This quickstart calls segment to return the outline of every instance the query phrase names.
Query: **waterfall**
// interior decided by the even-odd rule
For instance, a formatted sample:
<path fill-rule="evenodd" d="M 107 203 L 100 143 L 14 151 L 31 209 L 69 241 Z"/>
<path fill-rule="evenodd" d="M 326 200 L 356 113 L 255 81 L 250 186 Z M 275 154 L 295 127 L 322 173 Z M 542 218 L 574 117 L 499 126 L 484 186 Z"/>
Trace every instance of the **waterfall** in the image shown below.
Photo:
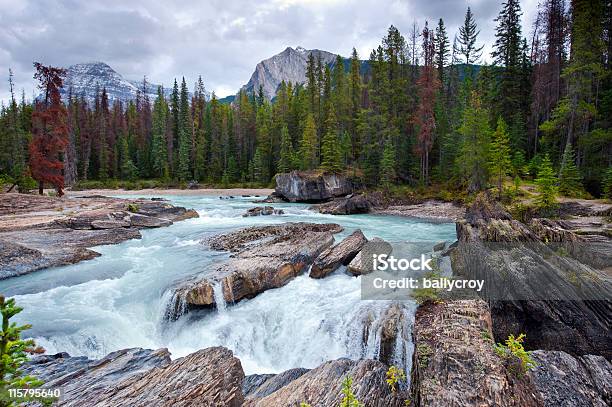
<path fill-rule="evenodd" d="M 223 280 L 215 281 L 212 285 L 214 298 L 216 307 L 218 312 L 222 313 L 226 313 L 227 305 L 224 297 L 223 290 Z"/>

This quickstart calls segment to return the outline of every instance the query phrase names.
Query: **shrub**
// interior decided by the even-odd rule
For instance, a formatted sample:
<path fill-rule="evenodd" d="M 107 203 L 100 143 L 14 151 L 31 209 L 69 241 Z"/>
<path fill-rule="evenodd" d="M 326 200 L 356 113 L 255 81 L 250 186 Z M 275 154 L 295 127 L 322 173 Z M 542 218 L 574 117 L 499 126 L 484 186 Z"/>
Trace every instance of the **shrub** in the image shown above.
<path fill-rule="evenodd" d="M 390 366 L 386 374 L 386 381 L 391 391 L 394 393 L 397 391 L 397 385 L 402 382 L 406 381 L 406 376 L 404 370 L 399 368 L 395 366 Z"/>
<path fill-rule="evenodd" d="M 342 383 L 342 390 L 343 398 L 341 402 L 340 407 L 363 407 L 363 404 L 359 402 L 357 398 L 354 394 L 352 390 L 352 379 L 350 376 L 346 376 Z"/>
<path fill-rule="evenodd" d="M 510 371 L 519 377 L 523 376 L 527 371 L 537 366 L 536 362 L 531 357 L 531 352 L 524 350 L 523 343 L 526 335 L 523 332 L 516 337 L 512 334 L 505 340 L 505 344 L 498 343 L 493 345 L 496 353 L 501 357 L 509 361 L 518 362 L 518 363 L 510 363 Z"/>
<path fill-rule="evenodd" d="M 137 204 L 131 203 L 127 205 L 127 211 L 134 213 L 138 212 L 139 208 L 139 206 Z"/>

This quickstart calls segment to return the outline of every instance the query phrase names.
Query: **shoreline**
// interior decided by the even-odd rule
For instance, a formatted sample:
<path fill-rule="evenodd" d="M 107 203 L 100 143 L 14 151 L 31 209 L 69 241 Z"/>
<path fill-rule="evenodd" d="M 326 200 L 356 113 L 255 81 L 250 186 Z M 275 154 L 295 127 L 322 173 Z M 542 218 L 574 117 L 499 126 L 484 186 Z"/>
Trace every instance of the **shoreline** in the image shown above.
<path fill-rule="evenodd" d="M 112 195 L 150 196 L 161 195 L 192 196 L 237 196 L 248 195 L 253 197 L 258 196 L 264 198 L 271 194 L 275 190 L 268 188 L 229 188 L 225 189 L 221 188 L 184 189 L 153 189 L 148 189 L 131 190 L 119 189 L 91 189 L 79 191 L 66 190 L 65 193 L 68 197 L 82 196 L 101 195 L 107 196 Z"/>

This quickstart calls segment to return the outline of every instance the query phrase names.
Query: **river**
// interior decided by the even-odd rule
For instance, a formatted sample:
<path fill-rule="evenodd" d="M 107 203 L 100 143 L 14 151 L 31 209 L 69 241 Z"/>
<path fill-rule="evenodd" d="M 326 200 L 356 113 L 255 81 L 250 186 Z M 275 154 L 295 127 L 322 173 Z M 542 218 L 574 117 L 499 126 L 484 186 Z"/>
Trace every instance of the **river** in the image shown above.
<path fill-rule="evenodd" d="M 456 237 L 454 223 L 436 224 L 403 217 L 368 215 L 333 216 L 315 213 L 302 204 L 274 204 L 285 211 L 284 216 L 241 217 L 242 213 L 254 205 L 251 198 L 220 199 L 215 196 L 164 196 L 174 204 L 196 209 L 201 217 L 180 222 L 165 228 L 142 230 L 142 239 L 93 248 L 103 256 L 78 264 L 50 269 L 0 281 L 0 292 L 16 298 L 17 304 L 25 309 L 14 319 L 34 326 L 27 333 L 50 353 L 62 352 L 99 358 L 114 350 L 132 347 L 154 348 L 167 347 L 175 359 L 202 348 L 219 345 L 231 348 L 240 359 L 246 373 L 275 373 L 294 367 L 312 368 L 327 360 L 343 357 L 377 357 L 376 337 L 363 344 L 361 331 L 366 320 L 377 320 L 388 305 L 386 301 L 365 301 L 360 297 L 360 277 L 350 277 L 342 269 L 322 280 L 314 280 L 303 274 L 281 288 L 266 291 L 253 299 L 227 305 L 218 311 L 193 313 L 174 322 L 164 321 L 165 304 L 169 299 L 167 288 L 185 277 L 204 271 L 214 263 L 227 258 L 227 254 L 208 250 L 200 241 L 207 236 L 247 226 L 297 221 L 322 223 L 333 222 L 341 224 L 346 229 L 336 236 L 336 242 L 359 227 L 369 239 L 377 236 L 391 242 L 423 242 L 454 241 Z M 408 319 L 413 320 L 415 304 L 407 301 L 405 307 Z"/>

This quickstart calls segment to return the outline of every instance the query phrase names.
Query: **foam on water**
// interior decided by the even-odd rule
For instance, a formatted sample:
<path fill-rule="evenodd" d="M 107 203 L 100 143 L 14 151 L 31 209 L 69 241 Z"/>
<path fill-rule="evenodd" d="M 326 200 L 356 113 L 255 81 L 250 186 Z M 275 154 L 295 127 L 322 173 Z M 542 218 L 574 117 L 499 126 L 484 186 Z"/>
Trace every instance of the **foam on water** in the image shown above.
<path fill-rule="evenodd" d="M 210 251 L 200 242 L 208 236 L 246 226 L 300 221 L 341 223 L 346 229 L 336 237 L 341 238 L 360 227 L 368 238 L 378 236 L 389 241 L 426 241 L 455 240 L 454 224 L 432 224 L 405 218 L 363 215 L 343 216 L 321 215 L 308 210 L 305 204 L 274 204 L 286 213 L 282 216 L 241 217 L 243 212 L 254 205 L 247 199 L 221 200 L 216 197 L 168 197 L 175 204 L 196 209 L 201 217 L 180 222 L 169 227 L 142 231 L 143 239 L 95 248 L 103 256 L 79 264 L 46 270 L 0 282 L 0 292 L 14 297 L 23 310 L 16 320 L 33 324 L 31 335 L 50 353 L 65 351 L 71 354 L 99 358 L 114 350 L 131 347 L 155 348 L 168 347 L 176 358 L 205 347 L 222 345 L 232 349 L 240 359 L 247 374 L 276 372 L 295 367 L 312 368 L 326 360 L 342 357 L 377 357 L 382 315 L 388 305 L 387 301 L 363 301 L 360 296 L 360 278 L 351 277 L 340 270 L 325 279 L 311 279 L 305 274 L 296 278 L 284 287 L 267 291 L 252 299 L 226 305 L 223 300 L 219 311 L 191 313 L 175 321 L 164 318 L 168 303 L 173 300 L 175 312 L 181 313 L 185 304 L 184 298 L 174 298 L 168 288 L 184 279 L 205 271 L 228 257 L 227 253 Z M 398 342 L 394 358 L 407 367 L 412 350 L 410 342 Z M 406 301 L 404 313 L 412 321 L 415 305 Z M 214 295 L 223 298 L 220 283 Z M 367 341 L 363 342 L 364 332 L 368 332 Z"/>

